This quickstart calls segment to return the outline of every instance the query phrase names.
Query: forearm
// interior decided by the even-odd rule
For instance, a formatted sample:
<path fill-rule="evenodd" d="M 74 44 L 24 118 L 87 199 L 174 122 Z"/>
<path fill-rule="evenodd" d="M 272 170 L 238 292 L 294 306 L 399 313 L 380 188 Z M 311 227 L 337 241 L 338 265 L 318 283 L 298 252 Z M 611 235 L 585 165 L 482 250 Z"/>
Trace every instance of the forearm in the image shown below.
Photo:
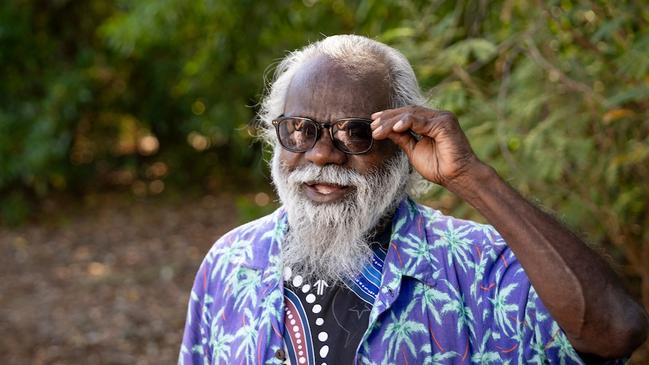
<path fill-rule="evenodd" d="M 480 162 L 475 156 L 455 116 L 449 112 L 412 106 L 381 111 L 372 115 L 372 134 L 375 139 L 389 138 L 404 150 L 414 168 L 429 181 L 443 185 L 473 206 L 496 228 L 516 255 L 542 300 L 554 318 L 565 331 L 577 351 L 608 357 L 627 355 L 645 340 L 648 324 L 647 313 L 625 291 L 616 276 L 604 261 L 592 251 L 577 237 L 551 217 L 528 202 L 502 180 L 493 169 Z M 418 134 L 417 139 L 409 131 Z"/>
<path fill-rule="evenodd" d="M 498 231 L 513 251 L 522 265 L 540 297 L 554 318 L 564 330 L 577 350 L 609 357 L 626 355 L 645 340 L 647 321 L 646 313 L 626 292 L 617 277 L 604 260 L 587 247 L 579 238 L 548 215 L 523 198 L 499 177 L 493 169 L 477 161 L 471 171 L 446 187 L 478 210 Z"/>

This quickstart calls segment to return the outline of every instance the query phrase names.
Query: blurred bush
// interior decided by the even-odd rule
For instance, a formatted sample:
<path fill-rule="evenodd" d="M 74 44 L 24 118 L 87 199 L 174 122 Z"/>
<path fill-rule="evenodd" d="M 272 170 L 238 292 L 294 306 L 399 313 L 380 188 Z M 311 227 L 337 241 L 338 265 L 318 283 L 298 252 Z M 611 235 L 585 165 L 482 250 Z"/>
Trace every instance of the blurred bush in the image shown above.
<path fill-rule="evenodd" d="M 3 223 L 20 223 L 29 213 L 31 203 L 58 191 L 80 194 L 108 189 L 125 189 L 137 195 L 157 194 L 170 189 L 218 190 L 222 188 L 263 186 L 266 179 L 262 146 L 252 138 L 254 113 L 270 69 L 287 51 L 335 33 L 365 34 L 399 48 L 409 57 L 433 105 L 457 113 L 479 156 L 495 166 L 523 194 L 537 198 L 549 209 L 557 210 L 569 225 L 580 228 L 593 242 L 609 249 L 629 276 L 641 279 L 644 302 L 649 307 L 649 143 L 649 31 L 649 10 L 639 2 L 565 1 L 362 1 L 318 0 L 261 2 L 225 0 L 58 1 L 12 0 L 0 3 L 0 209 Z M 467 217 L 476 214 L 451 195 L 436 189 L 428 199 L 431 204 Z M 266 209 L 253 207 L 248 200 L 240 200 L 241 209 L 251 216 Z"/>
<path fill-rule="evenodd" d="M 406 16 L 397 3 L 375 4 L 366 1 L 360 8 L 339 2 L 227 1 L 144 0 L 136 2 L 99 0 L 46 2 L 31 0 L 13 0 L 0 3 L 0 182 L 1 221 L 17 224 L 26 217 L 31 203 L 58 191 L 82 194 L 107 189 L 129 189 L 137 196 L 156 194 L 170 188 L 213 190 L 231 187 L 244 188 L 264 183 L 266 175 L 261 145 L 253 137 L 253 122 L 257 103 L 263 91 L 265 70 L 288 50 L 297 48 L 326 34 L 359 31 L 372 34 L 396 25 Z"/>

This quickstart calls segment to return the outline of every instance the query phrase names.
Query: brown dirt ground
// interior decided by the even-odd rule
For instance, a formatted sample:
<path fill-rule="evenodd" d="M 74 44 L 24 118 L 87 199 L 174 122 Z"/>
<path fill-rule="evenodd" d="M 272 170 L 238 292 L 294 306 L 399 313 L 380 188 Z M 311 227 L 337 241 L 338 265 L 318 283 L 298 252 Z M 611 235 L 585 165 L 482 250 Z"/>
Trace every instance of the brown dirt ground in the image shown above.
<path fill-rule="evenodd" d="M 178 355 L 189 292 L 195 271 L 214 240 L 236 224 L 236 211 L 231 198 L 210 197 L 182 203 L 143 201 L 108 196 L 97 198 L 79 209 L 51 209 L 46 220 L 16 229 L 0 229 L 0 357 L 2 365 L 79 364 L 175 364 Z"/>
<path fill-rule="evenodd" d="M 0 365 L 116 364 L 175 364 L 178 354 L 188 297 L 195 271 L 214 240 L 237 224 L 237 210 L 231 196 L 209 196 L 182 201 L 138 200 L 122 196 L 94 196 L 71 208 L 59 203 L 49 206 L 37 221 L 15 229 L 0 228 Z M 649 342 L 634 354 L 631 365 L 647 364 Z"/>

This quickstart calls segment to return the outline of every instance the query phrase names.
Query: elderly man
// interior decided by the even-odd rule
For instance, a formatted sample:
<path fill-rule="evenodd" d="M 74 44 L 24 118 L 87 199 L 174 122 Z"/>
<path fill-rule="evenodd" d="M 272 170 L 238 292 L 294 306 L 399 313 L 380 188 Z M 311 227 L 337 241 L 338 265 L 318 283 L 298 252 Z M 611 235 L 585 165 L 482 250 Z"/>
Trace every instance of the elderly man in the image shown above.
<path fill-rule="evenodd" d="M 491 167 L 476 158 L 453 113 L 425 108 L 411 65 L 397 50 L 361 36 L 332 36 L 288 55 L 279 66 L 260 114 L 273 149 L 272 178 L 283 206 L 275 213 L 237 228 L 218 240 L 202 262 L 192 290 L 179 364 L 462 364 L 466 363 L 523 364 L 604 362 L 629 355 L 647 337 L 647 313 L 624 290 L 613 272 L 581 240 L 508 186 Z M 415 176 L 443 186 L 472 205 L 490 222 L 491 226 L 453 218 L 413 202 L 405 192 L 418 182 Z"/>

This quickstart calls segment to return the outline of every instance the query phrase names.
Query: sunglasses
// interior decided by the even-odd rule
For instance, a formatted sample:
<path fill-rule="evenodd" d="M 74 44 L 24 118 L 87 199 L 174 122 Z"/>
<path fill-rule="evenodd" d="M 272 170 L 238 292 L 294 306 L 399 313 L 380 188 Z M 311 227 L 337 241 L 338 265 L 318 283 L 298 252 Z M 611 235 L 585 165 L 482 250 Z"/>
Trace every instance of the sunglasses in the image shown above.
<path fill-rule="evenodd" d="M 373 144 L 372 131 L 370 125 L 373 120 L 364 118 L 344 118 L 336 120 L 330 123 L 319 123 L 309 118 L 301 117 L 289 117 L 281 116 L 271 122 L 275 127 L 278 139 L 282 147 L 292 152 L 301 153 L 308 151 L 316 144 L 320 137 L 322 129 L 327 129 L 335 147 L 344 153 L 353 155 L 366 153 L 372 148 Z"/>

